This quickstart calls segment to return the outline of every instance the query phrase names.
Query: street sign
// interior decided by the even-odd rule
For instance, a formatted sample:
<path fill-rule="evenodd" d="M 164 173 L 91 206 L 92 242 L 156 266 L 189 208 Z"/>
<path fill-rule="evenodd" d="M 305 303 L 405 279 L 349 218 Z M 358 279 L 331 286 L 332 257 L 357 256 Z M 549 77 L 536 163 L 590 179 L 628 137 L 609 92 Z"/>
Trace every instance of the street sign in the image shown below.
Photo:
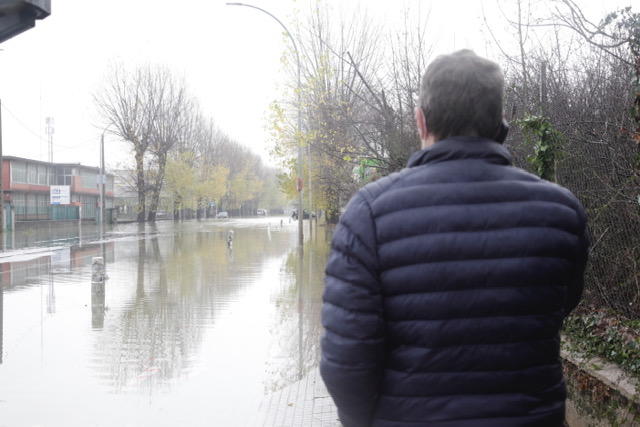
<path fill-rule="evenodd" d="M 51 185 L 50 188 L 50 205 L 70 205 L 70 186 L 66 185 Z"/>

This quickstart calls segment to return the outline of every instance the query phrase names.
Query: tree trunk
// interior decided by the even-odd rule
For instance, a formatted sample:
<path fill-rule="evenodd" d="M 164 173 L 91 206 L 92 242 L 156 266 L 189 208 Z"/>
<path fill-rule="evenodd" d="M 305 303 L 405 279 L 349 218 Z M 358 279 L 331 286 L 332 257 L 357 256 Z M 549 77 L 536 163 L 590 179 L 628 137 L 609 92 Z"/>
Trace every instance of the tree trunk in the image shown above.
<path fill-rule="evenodd" d="M 148 220 L 155 223 L 157 210 L 159 205 L 160 195 L 164 179 L 166 163 L 166 155 L 159 155 L 158 158 L 158 171 L 153 189 L 152 197 L 148 215 Z"/>
<path fill-rule="evenodd" d="M 174 221 L 178 221 L 180 219 L 179 216 L 180 201 L 176 198 L 173 203 L 173 217 Z"/>
<path fill-rule="evenodd" d="M 197 220 L 201 220 L 202 215 L 201 214 L 202 204 L 202 200 L 200 197 L 197 201 L 196 208 L 196 218 Z"/>
<path fill-rule="evenodd" d="M 145 220 L 146 206 L 145 182 L 144 171 L 144 152 L 137 149 L 135 153 L 136 169 L 136 183 L 138 195 L 137 218 L 137 223 L 143 223 Z"/>

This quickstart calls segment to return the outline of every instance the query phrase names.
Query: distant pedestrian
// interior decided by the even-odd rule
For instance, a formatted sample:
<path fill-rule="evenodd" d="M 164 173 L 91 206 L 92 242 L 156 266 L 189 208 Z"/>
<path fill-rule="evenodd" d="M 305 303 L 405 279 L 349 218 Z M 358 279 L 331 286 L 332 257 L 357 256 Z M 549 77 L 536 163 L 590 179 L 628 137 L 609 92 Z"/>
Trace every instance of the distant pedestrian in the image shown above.
<path fill-rule="evenodd" d="M 424 73 L 416 119 L 422 149 L 411 156 L 406 169 L 365 186 L 351 199 L 335 231 L 327 269 L 322 316 L 325 334 L 322 340 L 321 373 L 345 426 L 563 426 L 566 393 L 559 353 L 559 330 L 566 315 L 577 305 L 581 297 L 588 244 L 584 208 L 569 190 L 512 166 L 510 153 L 501 143 L 508 127 L 502 122 L 503 74 L 497 65 L 466 50 L 436 58 Z"/>

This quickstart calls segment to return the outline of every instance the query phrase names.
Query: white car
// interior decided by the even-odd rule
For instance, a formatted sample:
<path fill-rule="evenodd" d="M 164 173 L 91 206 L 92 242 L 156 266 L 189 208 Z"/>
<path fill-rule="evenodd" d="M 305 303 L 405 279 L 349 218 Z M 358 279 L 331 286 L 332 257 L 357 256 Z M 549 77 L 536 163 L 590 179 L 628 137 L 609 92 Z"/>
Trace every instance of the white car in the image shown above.
<path fill-rule="evenodd" d="M 218 212 L 218 215 L 217 213 L 216 218 L 221 219 L 228 219 L 229 217 L 228 212 L 226 211 L 220 211 L 222 212 Z"/>

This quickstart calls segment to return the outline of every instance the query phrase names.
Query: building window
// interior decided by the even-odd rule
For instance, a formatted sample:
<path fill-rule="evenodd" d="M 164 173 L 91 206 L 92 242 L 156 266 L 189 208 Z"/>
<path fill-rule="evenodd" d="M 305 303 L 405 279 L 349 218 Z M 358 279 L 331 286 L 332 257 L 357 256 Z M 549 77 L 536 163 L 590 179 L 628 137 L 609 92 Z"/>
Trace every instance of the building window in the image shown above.
<path fill-rule="evenodd" d="M 16 161 L 11 161 L 11 178 L 12 182 L 19 183 L 27 183 L 26 169 L 26 165 L 24 162 Z"/>
<path fill-rule="evenodd" d="M 48 185 L 48 167 L 44 165 L 39 165 L 38 168 L 38 184 L 41 185 Z"/>
<path fill-rule="evenodd" d="M 70 167 L 65 167 L 58 169 L 57 177 L 56 181 L 58 186 L 59 185 L 68 185 L 70 186 L 72 182 L 72 168 Z"/>
<path fill-rule="evenodd" d="M 37 165 L 32 163 L 27 163 L 27 183 L 32 184 L 36 184 L 38 183 L 37 178 Z"/>

